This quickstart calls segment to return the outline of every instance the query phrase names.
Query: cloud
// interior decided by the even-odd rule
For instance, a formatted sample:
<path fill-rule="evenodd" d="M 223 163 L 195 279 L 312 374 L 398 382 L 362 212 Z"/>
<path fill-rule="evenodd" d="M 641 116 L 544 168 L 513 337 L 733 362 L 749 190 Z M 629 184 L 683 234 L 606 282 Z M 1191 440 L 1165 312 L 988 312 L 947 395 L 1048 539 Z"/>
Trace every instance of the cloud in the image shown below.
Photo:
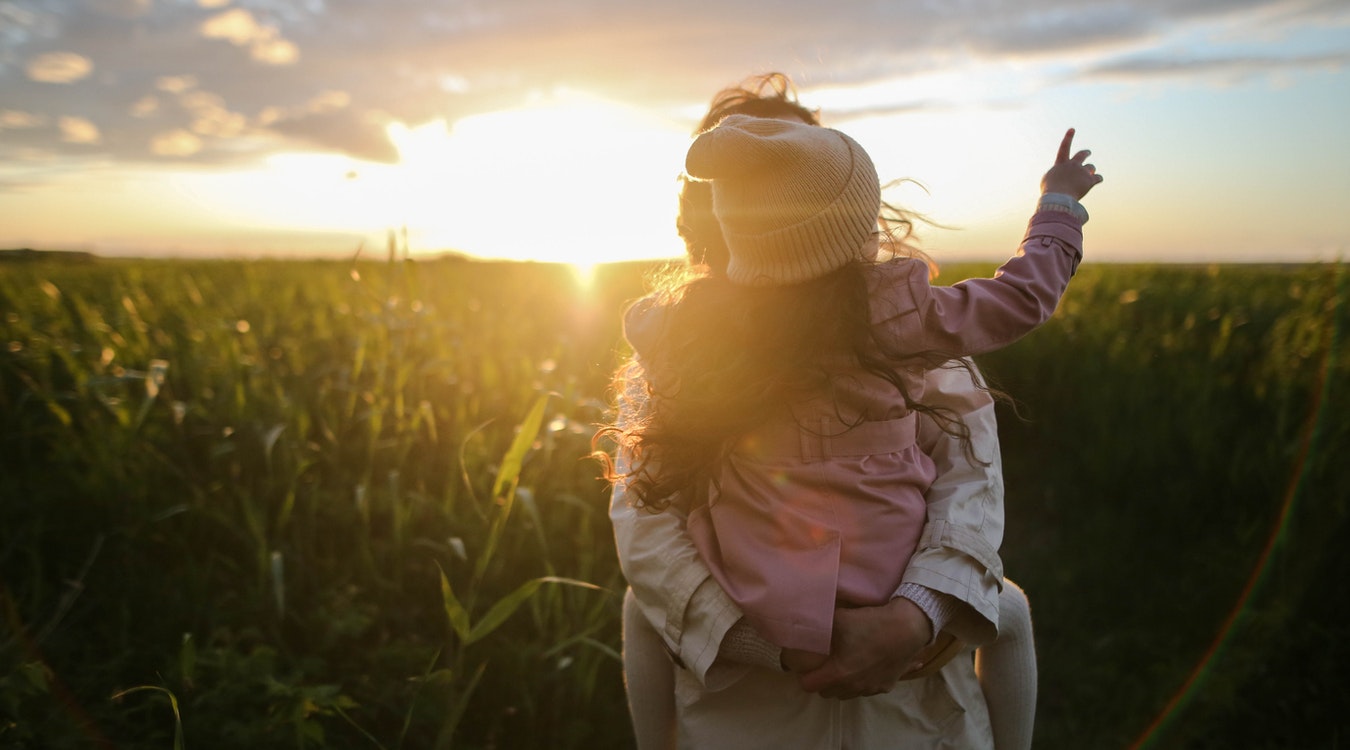
<path fill-rule="evenodd" d="M 71 52 L 49 52 L 31 58 L 26 65 L 26 72 L 30 79 L 44 83 L 67 84 L 80 80 L 88 76 L 93 71 L 93 64 L 87 57 Z"/>
<path fill-rule="evenodd" d="M 180 94 L 197 86 L 198 81 L 195 76 L 187 75 L 181 75 L 177 76 L 162 76 L 156 79 L 155 84 L 155 88 L 160 91 L 173 94 Z"/>
<path fill-rule="evenodd" d="M 152 9 L 153 0 L 86 0 L 87 6 L 96 12 L 106 15 L 134 18 L 144 15 Z"/>
<path fill-rule="evenodd" d="M 203 149 L 203 140 L 193 133 L 179 129 L 158 134 L 151 138 L 149 146 L 151 152 L 157 156 L 168 157 L 185 157 L 195 155 Z"/>
<path fill-rule="evenodd" d="M 345 108 L 351 104 L 351 97 L 349 93 L 341 90 L 324 90 L 314 97 L 304 106 L 307 111 L 315 113 L 330 112 Z"/>
<path fill-rule="evenodd" d="M 271 125 L 271 129 L 288 137 L 294 143 L 308 147 L 340 152 L 365 160 L 384 163 L 395 163 L 399 156 L 385 129 L 390 118 L 374 113 L 365 113 L 341 110 L 312 113 L 305 113 L 281 118 Z"/>
<path fill-rule="evenodd" d="M 234 8 L 208 18 L 200 26 L 200 34 L 209 39 L 222 39 L 236 46 L 249 48 L 252 59 L 271 65 L 285 65 L 295 63 L 300 54 L 295 44 L 281 37 L 276 26 L 260 24 L 249 10 Z"/>
<path fill-rule="evenodd" d="M 283 39 L 271 39 L 254 43 L 251 47 L 251 56 L 257 61 L 272 65 L 282 65 L 293 64 L 299 57 L 299 49 L 294 43 Z"/>
<path fill-rule="evenodd" d="M 79 144 L 98 144 L 101 139 L 101 134 L 97 126 L 85 118 L 70 116 L 63 116 L 58 119 L 58 126 L 61 133 L 61 140 L 66 143 Z"/>
<path fill-rule="evenodd" d="M 210 17 L 201 24 L 200 31 L 203 36 L 209 39 L 223 39 L 237 46 L 246 46 L 275 34 L 275 28 L 269 34 L 267 29 L 260 25 L 248 10 L 236 8 Z"/>
<path fill-rule="evenodd" d="M 1219 78 L 1229 82 L 1291 71 L 1322 69 L 1334 70 L 1350 65 L 1350 53 L 1280 56 L 1255 55 L 1251 56 L 1216 56 L 1212 57 L 1147 55 L 1116 59 L 1090 67 L 1081 74 L 1082 78 L 1114 81 L 1130 81 L 1173 78 Z"/>
<path fill-rule="evenodd" d="M 0 130 L 9 129 L 20 129 L 35 128 L 45 124 L 46 119 L 28 112 L 14 110 L 0 110 Z"/>
<path fill-rule="evenodd" d="M 1010 18 L 998 16 L 983 22 L 976 21 L 972 44 L 977 49 L 988 52 L 1043 56 L 1070 50 L 1099 48 L 1129 43 L 1151 35 L 1158 21 L 1157 17 L 1136 5 L 1111 5 L 1100 6 L 1063 7 L 1035 10 Z"/>
<path fill-rule="evenodd" d="M 194 90 L 185 93 L 178 98 L 178 103 L 192 118 L 190 129 L 198 135 L 229 139 L 240 135 L 247 130 L 248 118 L 241 113 L 232 111 L 226 107 L 224 99 L 215 93 L 199 90 Z"/>
<path fill-rule="evenodd" d="M 135 101 L 131 106 L 130 113 L 133 117 L 140 118 L 147 118 L 157 113 L 160 107 L 160 103 L 158 98 L 152 95 L 146 95 Z"/>

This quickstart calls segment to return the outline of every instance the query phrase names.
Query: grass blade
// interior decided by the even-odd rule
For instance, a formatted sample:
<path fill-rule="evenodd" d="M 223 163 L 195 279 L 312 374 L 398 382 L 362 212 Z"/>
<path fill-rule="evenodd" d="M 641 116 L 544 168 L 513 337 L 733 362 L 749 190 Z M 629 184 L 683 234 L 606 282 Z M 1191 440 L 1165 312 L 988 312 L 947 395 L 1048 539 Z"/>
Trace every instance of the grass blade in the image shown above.
<path fill-rule="evenodd" d="M 543 394 L 537 398 L 520 427 L 510 447 L 502 459 L 492 491 L 492 498 L 500 503 L 501 507 L 492 521 L 482 553 L 475 562 L 474 581 L 480 581 L 492 559 L 512 510 L 516 487 L 525 457 L 533 444 L 542 426 L 545 411 L 550 394 Z"/>
<path fill-rule="evenodd" d="M 470 634 L 470 622 L 468 613 L 456 597 L 444 571 L 437 561 L 437 567 L 440 575 L 441 589 L 443 604 L 449 623 L 462 642 L 467 642 Z"/>
<path fill-rule="evenodd" d="M 486 670 L 487 662 L 480 664 L 468 684 L 456 697 L 444 721 L 434 746 L 438 750 L 447 749 L 453 746 L 453 736 L 466 709 L 472 695 Z"/>
<path fill-rule="evenodd" d="M 492 492 L 493 498 L 501 498 L 506 488 L 517 481 L 526 455 L 533 444 L 542 425 L 544 414 L 549 398 L 549 393 L 539 396 L 532 406 L 507 452 L 503 457 Z"/>
<path fill-rule="evenodd" d="M 183 734 L 181 715 L 177 699 L 173 692 L 163 687 L 146 685 L 131 688 L 115 693 L 111 698 L 115 701 L 134 693 L 146 691 L 160 692 L 166 695 L 169 699 L 175 720 L 175 729 L 173 745 L 174 750 L 184 750 L 185 746 Z"/>
<path fill-rule="evenodd" d="M 483 617 L 469 632 L 465 645 L 472 643 L 488 635 L 504 622 L 545 583 L 553 583 L 576 586 L 596 590 L 602 590 L 599 586 L 578 580 L 553 576 L 531 579 L 514 591 L 496 602 Z"/>

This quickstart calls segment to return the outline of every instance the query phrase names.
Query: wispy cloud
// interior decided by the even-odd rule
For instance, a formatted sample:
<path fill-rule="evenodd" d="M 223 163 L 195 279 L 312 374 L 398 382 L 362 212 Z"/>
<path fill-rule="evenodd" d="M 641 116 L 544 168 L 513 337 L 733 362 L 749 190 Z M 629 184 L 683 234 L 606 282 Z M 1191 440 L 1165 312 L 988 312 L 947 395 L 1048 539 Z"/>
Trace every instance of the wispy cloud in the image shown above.
<path fill-rule="evenodd" d="M 185 157 L 194 155 L 202 149 L 203 143 L 201 138 L 188 131 L 180 129 L 176 129 L 154 135 L 150 140 L 149 145 L 150 152 L 158 156 L 171 157 Z"/>
<path fill-rule="evenodd" d="M 0 131 L 6 128 L 13 129 L 19 129 L 32 128 L 40 126 L 44 123 L 44 118 L 32 114 L 32 113 L 16 110 L 0 110 Z"/>
<path fill-rule="evenodd" d="M 1082 72 L 1081 77 L 1088 79 L 1119 80 L 1135 81 L 1145 79 L 1187 78 L 1191 79 L 1218 78 L 1229 82 L 1279 73 L 1304 70 L 1336 70 L 1350 66 L 1350 51 L 1346 52 L 1308 55 L 1274 56 L 1267 55 L 1202 57 L 1157 55 L 1131 56 L 1095 65 Z"/>
<path fill-rule="evenodd" d="M 31 80 L 44 83 L 63 84 L 73 83 L 86 77 L 93 71 L 93 65 L 87 57 L 71 52 L 48 52 L 36 56 L 30 59 L 25 67 L 26 73 Z"/>
<path fill-rule="evenodd" d="M 58 119 L 58 125 L 63 142 L 74 144 L 97 144 L 101 139 L 101 134 L 97 126 L 87 119 L 79 117 L 66 116 Z"/>

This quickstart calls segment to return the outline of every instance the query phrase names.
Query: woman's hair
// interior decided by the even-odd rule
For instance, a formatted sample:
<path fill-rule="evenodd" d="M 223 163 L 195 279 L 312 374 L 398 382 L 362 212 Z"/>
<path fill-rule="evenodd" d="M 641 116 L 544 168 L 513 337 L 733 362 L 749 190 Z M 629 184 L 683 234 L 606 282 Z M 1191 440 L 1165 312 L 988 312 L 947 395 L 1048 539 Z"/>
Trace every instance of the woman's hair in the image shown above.
<path fill-rule="evenodd" d="M 655 294 L 668 315 L 654 349 L 621 368 L 614 379 L 622 413 L 635 421 L 602 429 L 595 437 L 612 437 L 631 460 L 629 473 L 619 474 L 602 453 L 608 480 L 627 480 L 629 502 L 654 512 L 665 509 L 679 493 L 682 503 L 692 508 L 704 502 L 718 463 L 727 456 L 743 433 L 783 414 L 785 405 L 802 398 L 829 392 L 842 361 L 893 384 L 910 409 L 930 415 L 943 430 L 961 440 L 970 456 L 970 430 L 953 410 L 923 404 L 909 397 L 901 369 L 935 367 L 951 358 L 939 352 L 907 353 L 888 350 L 871 325 L 868 275 L 873 263 L 859 260 L 825 276 L 795 285 L 753 288 L 732 284 L 725 275 L 729 254 L 713 209 L 710 183 L 684 179 L 677 226 L 685 243 L 691 266 L 684 274 L 665 276 Z M 819 126 L 817 114 L 799 103 L 792 82 L 783 74 L 771 72 L 717 93 L 697 132 L 703 132 L 731 114 L 796 119 Z M 922 258 L 934 274 L 937 268 L 912 243 L 913 221 L 909 214 L 882 203 L 880 250 L 897 256 Z"/>
<path fill-rule="evenodd" d="M 715 94 L 703 119 L 695 133 L 700 133 L 711 128 L 728 115 L 737 114 L 768 118 L 797 119 L 809 125 L 820 125 L 818 112 L 802 105 L 798 100 L 795 86 L 785 73 L 772 72 L 751 77 L 734 86 L 723 89 Z"/>

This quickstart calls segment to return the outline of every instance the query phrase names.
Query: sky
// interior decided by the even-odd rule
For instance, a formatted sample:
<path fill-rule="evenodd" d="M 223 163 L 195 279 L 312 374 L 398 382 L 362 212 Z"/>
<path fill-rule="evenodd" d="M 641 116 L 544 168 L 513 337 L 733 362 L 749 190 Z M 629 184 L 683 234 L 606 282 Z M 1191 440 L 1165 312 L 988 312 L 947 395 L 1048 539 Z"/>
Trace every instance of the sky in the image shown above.
<path fill-rule="evenodd" d="M 677 179 L 693 131 L 714 91 L 754 74 L 780 70 L 795 80 L 802 100 L 870 151 L 884 180 L 908 178 L 888 196 L 932 220 L 918 229 L 922 246 L 938 260 L 997 260 L 1015 249 L 1061 135 L 1071 125 L 1106 181 L 1087 196 L 1086 258 L 1106 261 L 1325 261 L 1350 259 L 1350 3 L 1345 0 L 831 0 L 291 0 L 0 0 L 0 246 L 85 250 L 110 255 L 381 257 L 394 230 L 415 256 L 452 251 L 474 256 L 587 264 L 680 255 L 674 220 Z"/>

